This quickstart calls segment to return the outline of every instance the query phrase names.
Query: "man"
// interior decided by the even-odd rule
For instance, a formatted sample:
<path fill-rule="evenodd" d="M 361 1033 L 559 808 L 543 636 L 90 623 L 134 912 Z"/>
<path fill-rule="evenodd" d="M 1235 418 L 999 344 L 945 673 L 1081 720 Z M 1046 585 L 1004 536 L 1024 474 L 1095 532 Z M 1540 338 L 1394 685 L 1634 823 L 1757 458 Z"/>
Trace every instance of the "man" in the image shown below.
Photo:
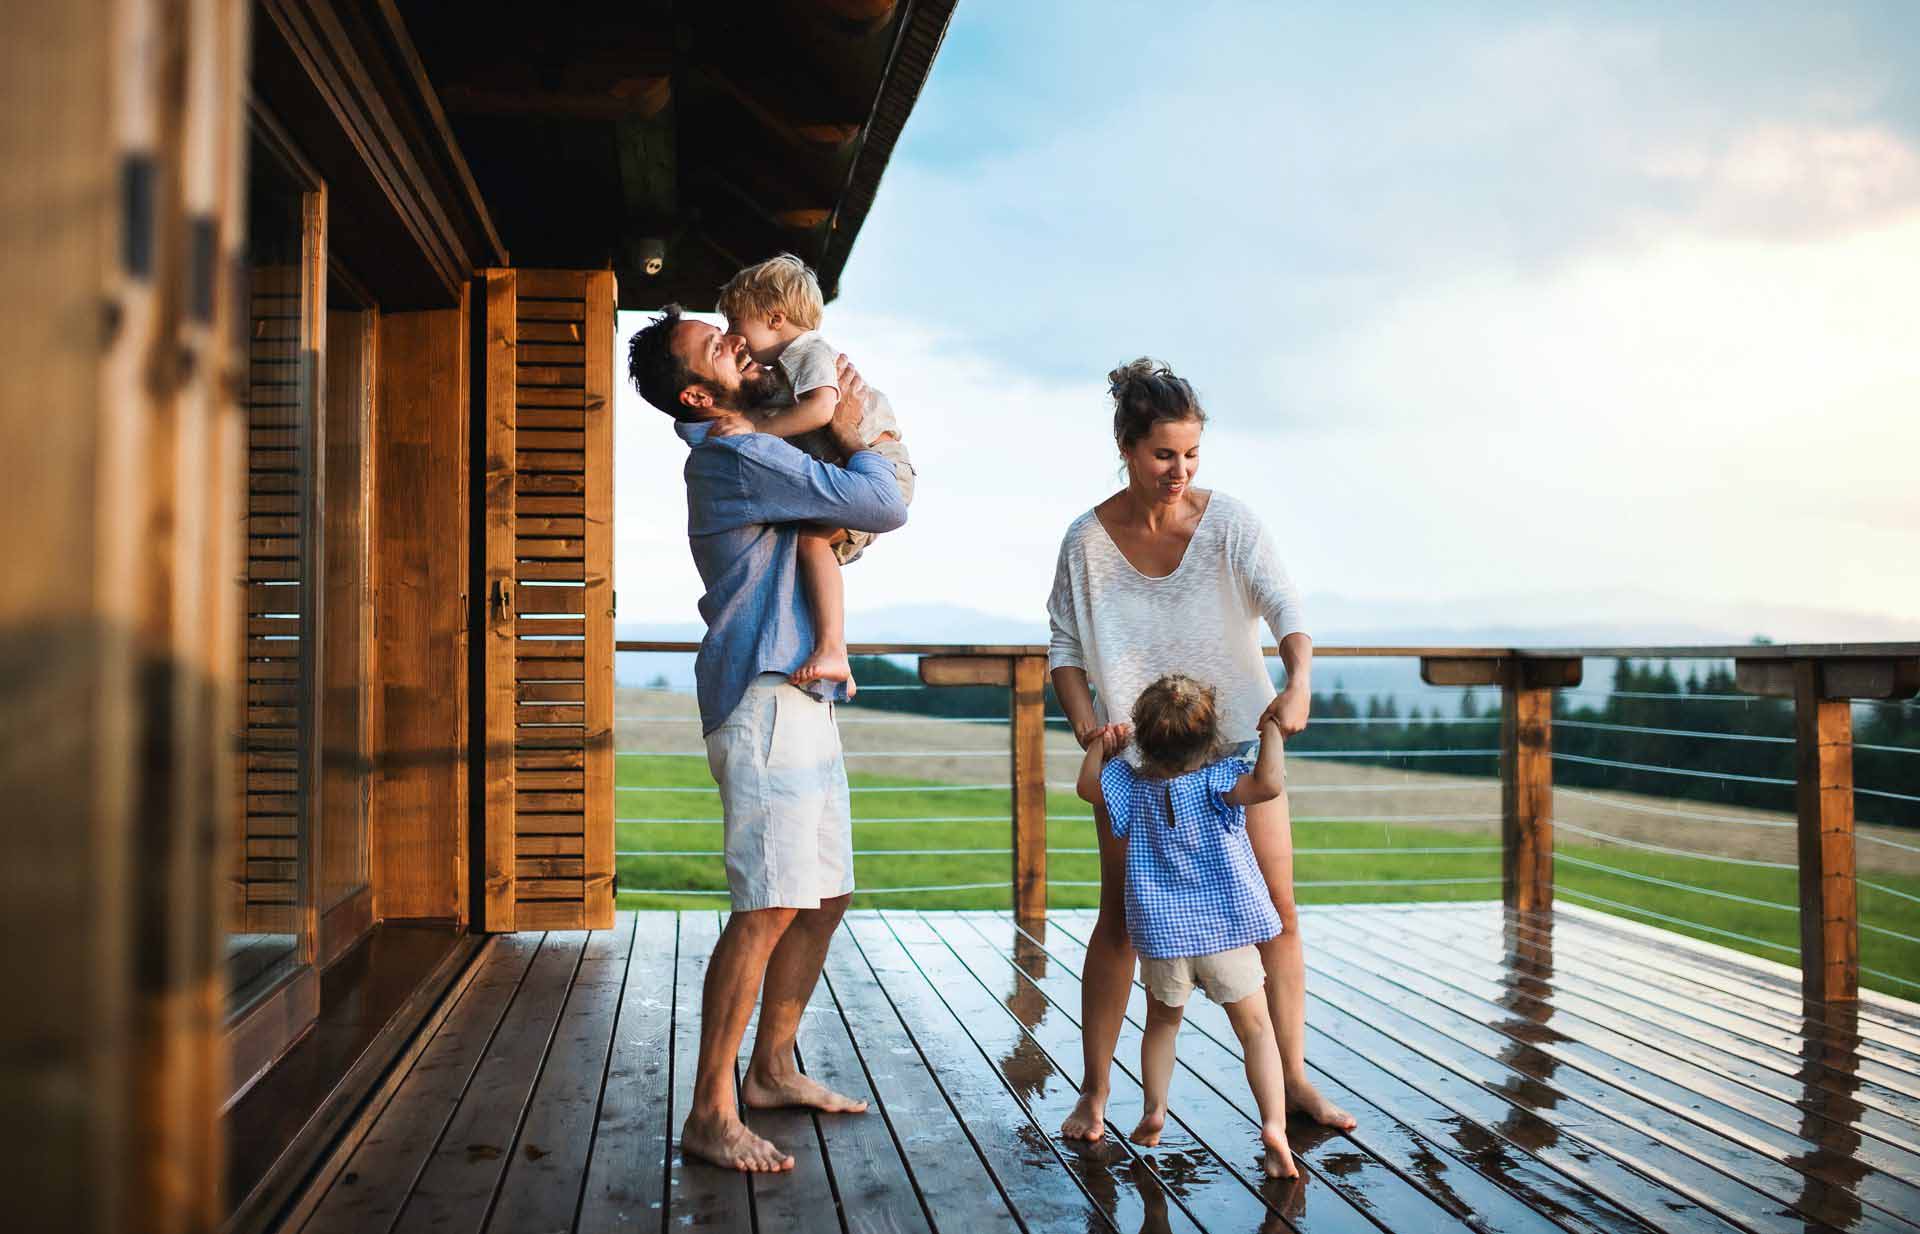
<path fill-rule="evenodd" d="M 694 1096 L 681 1136 L 682 1150 L 727 1168 L 755 1172 L 790 1170 L 793 1157 L 745 1127 L 735 1098 L 733 1065 L 757 994 L 762 998 L 759 1027 L 741 1095 L 749 1107 L 806 1106 L 829 1112 L 860 1113 L 866 1107 L 799 1073 L 793 1051 L 798 1024 L 824 963 L 829 942 L 853 892 L 850 805 L 833 704 L 845 698 L 845 683 L 820 681 L 807 692 L 788 681 L 815 645 L 811 619 L 797 585 L 797 527 L 807 522 L 879 533 L 901 527 L 907 514 L 891 462 L 861 446 L 865 383 L 841 357 L 839 404 L 826 431 L 848 460 L 844 468 L 817 461 L 778 438 L 755 432 L 746 412 L 793 401 L 777 371 L 754 363 L 744 341 L 670 308 L 630 341 L 629 374 L 641 396 L 676 420 L 676 431 L 691 448 L 686 468 L 690 548 L 707 590 L 698 607 L 708 627 L 695 668 L 711 771 L 721 789 L 731 915 L 711 957 L 703 991 L 701 1037 Z"/>

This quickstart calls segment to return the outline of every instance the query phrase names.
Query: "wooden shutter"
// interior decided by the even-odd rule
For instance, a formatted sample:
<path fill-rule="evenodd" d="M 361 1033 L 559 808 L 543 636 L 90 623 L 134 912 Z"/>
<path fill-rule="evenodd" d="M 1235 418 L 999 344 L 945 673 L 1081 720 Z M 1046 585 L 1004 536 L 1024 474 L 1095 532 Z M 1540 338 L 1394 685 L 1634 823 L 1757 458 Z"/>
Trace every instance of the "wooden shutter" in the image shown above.
<path fill-rule="evenodd" d="M 614 282 L 610 272 L 494 270 L 484 274 L 483 357 L 475 364 L 485 425 L 483 646 L 485 825 L 480 923 L 487 930 L 609 928 L 614 912 L 612 481 Z"/>
<path fill-rule="evenodd" d="M 247 334 L 246 420 L 248 437 L 246 528 L 242 802 L 232 929 L 240 932 L 293 933 L 300 927 L 301 822 L 310 795 L 314 589 L 307 578 L 313 511 L 313 308 L 302 304 L 306 270 L 292 265 L 256 267 L 251 273 Z"/>

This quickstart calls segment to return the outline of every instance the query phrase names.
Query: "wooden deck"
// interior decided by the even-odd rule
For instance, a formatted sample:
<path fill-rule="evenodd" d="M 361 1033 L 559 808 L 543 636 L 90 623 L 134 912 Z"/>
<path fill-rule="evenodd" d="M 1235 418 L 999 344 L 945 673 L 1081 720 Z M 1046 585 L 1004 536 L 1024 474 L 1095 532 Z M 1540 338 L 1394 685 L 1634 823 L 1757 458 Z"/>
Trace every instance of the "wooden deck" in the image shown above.
<path fill-rule="evenodd" d="M 1305 1174 L 1297 1184 L 1262 1180 L 1251 1103 L 1223 1014 L 1197 997 L 1182 1036 L 1169 1131 L 1159 1149 L 1068 1146 L 1054 1132 L 1073 1100 L 1078 1067 L 1078 974 L 1091 915 L 1063 912 L 1029 938 L 1004 914 L 893 912 L 849 915 L 801 1031 L 802 1066 L 831 1085 L 875 1100 L 869 1115 L 831 1118 L 786 1111 L 753 1121 L 798 1158 L 791 1175 L 749 1180 L 681 1158 L 673 1139 L 691 1089 L 701 975 L 720 922 L 716 914 L 624 913 L 613 932 L 504 935 L 493 943 L 403 1075 L 397 1073 L 286 1228 L 313 1232 L 650 1230 L 785 1231 L 1426 1231 L 1912 1231 L 1920 1228 L 1920 1013 L 1887 998 L 1805 1014 L 1791 971 L 1572 908 L 1532 925 L 1505 925 L 1497 904 L 1308 908 L 1310 1061 L 1322 1086 L 1361 1120 L 1351 1136 L 1293 1127 Z M 1116 1070 L 1113 1117 L 1123 1130 L 1139 1108 L 1135 1072 L 1144 995 L 1136 991 Z"/>

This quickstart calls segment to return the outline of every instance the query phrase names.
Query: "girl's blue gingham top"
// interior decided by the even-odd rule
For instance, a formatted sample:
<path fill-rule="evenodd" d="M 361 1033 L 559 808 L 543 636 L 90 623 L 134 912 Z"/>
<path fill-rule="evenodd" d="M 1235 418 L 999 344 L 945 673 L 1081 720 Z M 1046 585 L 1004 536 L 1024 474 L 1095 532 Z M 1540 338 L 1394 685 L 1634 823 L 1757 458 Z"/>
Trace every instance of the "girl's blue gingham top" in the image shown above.
<path fill-rule="evenodd" d="M 1198 957 L 1269 940 L 1281 932 L 1281 923 L 1254 857 L 1245 827 L 1245 810 L 1222 799 L 1252 767 L 1240 759 L 1225 759 L 1169 781 L 1147 779 L 1123 759 L 1113 758 L 1103 770 L 1100 785 L 1115 837 L 1128 840 L 1126 875 L 1126 926 L 1137 953 L 1148 958 Z"/>

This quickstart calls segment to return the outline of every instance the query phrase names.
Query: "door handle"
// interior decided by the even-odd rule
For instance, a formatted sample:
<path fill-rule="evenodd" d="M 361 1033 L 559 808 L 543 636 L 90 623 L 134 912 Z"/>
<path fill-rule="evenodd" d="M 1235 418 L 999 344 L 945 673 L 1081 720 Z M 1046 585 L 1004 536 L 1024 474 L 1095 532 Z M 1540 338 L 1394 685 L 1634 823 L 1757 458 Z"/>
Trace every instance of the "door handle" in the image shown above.
<path fill-rule="evenodd" d="M 496 579 L 493 584 L 492 605 L 498 617 L 503 620 L 511 618 L 513 614 L 511 584 L 503 580 Z"/>

